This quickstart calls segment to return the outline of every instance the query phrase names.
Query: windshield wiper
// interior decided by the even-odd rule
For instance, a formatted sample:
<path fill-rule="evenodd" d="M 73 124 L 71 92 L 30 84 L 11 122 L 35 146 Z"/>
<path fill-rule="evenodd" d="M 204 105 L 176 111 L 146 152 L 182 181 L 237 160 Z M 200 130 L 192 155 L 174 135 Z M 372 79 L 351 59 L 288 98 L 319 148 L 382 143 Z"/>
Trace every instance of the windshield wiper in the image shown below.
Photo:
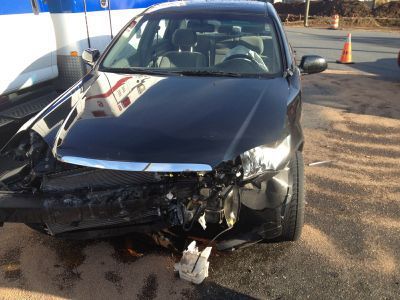
<path fill-rule="evenodd" d="M 178 75 L 175 73 L 162 70 L 155 70 L 148 68 L 149 69 L 139 68 L 131 67 L 133 68 L 103 68 L 99 70 L 105 72 L 119 73 L 138 74 L 158 75 Z"/>
<path fill-rule="evenodd" d="M 243 75 L 239 73 L 231 72 L 216 71 L 198 70 L 193 70 L 189 71 L 175 71 L 174 73 L 186 76 L 209 76 L 228 77 L 243 77 Z"/>
<path fill-rule="evenodd" d="M 202 70 L 197 70 L 175 71 L 171 71 L 155 69 L 147 68 L 138 68 L 133 67 L 129 68 L 103 68 L 99 70 L 105 72 L 121 73 L 138 74 L 161 75 L 172 75 L 179 76 L 177 75 L 190 76 L 206 76 L 227 77 L 244 77 L 242 74 L 233 72 L 214 71 Z"/>

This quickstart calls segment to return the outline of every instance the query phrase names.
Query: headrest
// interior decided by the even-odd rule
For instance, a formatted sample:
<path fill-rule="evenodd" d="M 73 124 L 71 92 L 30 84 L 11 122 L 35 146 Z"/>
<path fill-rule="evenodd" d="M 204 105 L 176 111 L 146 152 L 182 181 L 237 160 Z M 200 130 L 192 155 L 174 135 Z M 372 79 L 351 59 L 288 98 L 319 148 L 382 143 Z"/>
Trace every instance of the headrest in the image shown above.
<path fill-rule="evenodd" d="M 233 32 L 233 26 L 227 25 L 222 25 L 218 28 L 218 32 L 221 33 L 229 34 L 233 34 L 234 30 Z"/>
<path fill-rule="evenodd" d="M 239 43 L 239 44 L 244 46 L 254 51 L 259 54 L 262 54 L 264 50 L 264 47 L 263 42 L 261 38 L 257 36 L 244 36 L 240 38 Z"/>
<path fill-rule="evenodd" d="M 172 42 L 175 46 L 182 47 L 191 47 L 196 45 L 197 40 L 197 36 L 195 32 L 190 29 L 176 29 L 172 37 Z"/>
<path fill-rule="evenodd" d="M 187 26 L 187 28 L 192 30 L 196 32 L 203 32 L 201 33 L 208 32 L 214 32 L 214 25 L 207 23 L 200 22 L 199 20 L 189 20 Z"/>
<path fill-rule="evenodd" d="M 242 32 L 247 33 L 260 34 L 264 32 L 265 32 L 265 25 L 263 24 L 255 24 L 253 25 L 247 26 L 243 26 L 242 28 Z"/>

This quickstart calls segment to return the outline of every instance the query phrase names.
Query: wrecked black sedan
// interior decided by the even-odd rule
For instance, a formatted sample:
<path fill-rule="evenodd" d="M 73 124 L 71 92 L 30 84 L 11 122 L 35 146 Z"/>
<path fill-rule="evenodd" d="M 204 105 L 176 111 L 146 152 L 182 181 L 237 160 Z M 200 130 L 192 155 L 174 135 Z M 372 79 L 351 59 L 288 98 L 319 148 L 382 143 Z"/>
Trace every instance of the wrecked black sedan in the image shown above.
<path fill-rule="evenodd" d="M 245 242 L 265 240 L 296 240 L 301 234 L 304 211 L 304 185 L 302 152 L 304 141 L 300 123 L 301 109 L 300 74 L 322 72 L 326 67 L 325 59 L 317 56 L 304 56 L 299 66 L 295 65 L 294 57 L 278 17 L 272 5 L 261 2 L 237 1 L 163 3 L 149 8 L 129 22 L 114 39 L 101 56 L 97 49 L 87 49 L 81 57 L 93 68 L 88 74 L 25 124 L 20 129 L 2 150 L 2 156 L 13 162 L 1 175 L 0 222 L 20 222 L 53 236 L 60 237 L 92 238 L 138 231 L 151 233 L 166 230 L 181 234 L 198 230 L 213 236 L 220 231 L 220 248 L 229 248 Z"/>

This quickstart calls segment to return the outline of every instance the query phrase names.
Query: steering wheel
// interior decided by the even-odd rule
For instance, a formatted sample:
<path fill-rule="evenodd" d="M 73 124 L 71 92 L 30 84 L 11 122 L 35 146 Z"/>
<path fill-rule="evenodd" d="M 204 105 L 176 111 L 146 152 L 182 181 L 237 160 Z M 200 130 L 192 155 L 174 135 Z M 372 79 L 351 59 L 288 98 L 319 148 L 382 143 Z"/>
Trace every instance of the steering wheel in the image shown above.
<path fill-rule="evenodd" d="M 250 62 L 255 63 L 256 63 L 253 58 L 249 55 L 245 54 L 234 54 L 230 56 L 226 58 L 225 58 L 224 62 L 225 61 L 236 59 L 244 59 Z"/>
<path fill-rule="evenodd" d="M 224 59 L 226 60 L 224 60 L 220 65 L 220 67 L 227 68 L 229 69 L 231 64 L 235 62 L 243 64 L 243 63 L 246 64 L 251 67 L 254 71 L 255 72 L 263 72 L 267 71 L 260 66 L 260 65 L 252 56 L 244 54 L 234 54 Z"/>

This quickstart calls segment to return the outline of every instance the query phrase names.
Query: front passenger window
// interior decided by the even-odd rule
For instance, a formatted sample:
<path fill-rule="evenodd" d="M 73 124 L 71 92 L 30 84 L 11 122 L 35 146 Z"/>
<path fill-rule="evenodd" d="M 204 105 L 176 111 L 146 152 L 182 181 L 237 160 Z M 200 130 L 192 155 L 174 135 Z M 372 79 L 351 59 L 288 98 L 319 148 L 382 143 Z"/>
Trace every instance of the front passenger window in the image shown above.
<path fill-rule="evenodd" d="M 158 28 L 158 29 L 155 34 L 154 37 L 153 41 L 153 45 L 157 45 L 161 40 L 164 40 L 165 35 L 168 24 L 168 20 L 163 19 L 159 21 Z"/>
<path fill-rule="evenodd" d="M 130 39 L 128 43 L 136 50 L 138 49 L 138 47 L 142 34 L 146 28 L 148 21 L 145 21 L 141 26 L 136 32 Z"/>

